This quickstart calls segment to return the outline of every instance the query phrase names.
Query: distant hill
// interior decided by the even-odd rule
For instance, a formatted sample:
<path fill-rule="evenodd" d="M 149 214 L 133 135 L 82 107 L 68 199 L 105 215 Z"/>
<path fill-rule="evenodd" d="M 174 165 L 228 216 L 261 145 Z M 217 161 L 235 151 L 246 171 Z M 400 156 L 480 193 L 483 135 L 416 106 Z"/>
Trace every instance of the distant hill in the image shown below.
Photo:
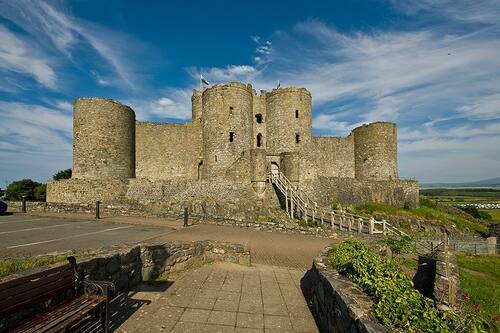
<path fill-rule="evenodd" d="M 473 182 L 455 183 L 421 183 L 420 186 L 422 188 L 472 188 L 483 187 L 496 188 L 500 188 L 500 177 L 495 177 L 497 178 L 492 178 Z"/>

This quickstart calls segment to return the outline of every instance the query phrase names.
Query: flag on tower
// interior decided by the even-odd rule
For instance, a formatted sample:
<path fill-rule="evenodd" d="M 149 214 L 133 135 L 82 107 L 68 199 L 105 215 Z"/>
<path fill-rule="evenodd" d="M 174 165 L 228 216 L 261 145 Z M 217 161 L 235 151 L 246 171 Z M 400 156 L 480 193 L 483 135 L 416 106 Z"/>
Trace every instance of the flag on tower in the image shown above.
<path fill-rule="evenodd" d="M 277 89 L 281 88 L 280 87 L 280 82 L 278 79 Z"/>
<path fill-rule="evenodd" d="M 200 79 L 202 83 L 206 85 L 210 85 L 210 83 L 202 76 L 204 75 L 200 75 Z"/>

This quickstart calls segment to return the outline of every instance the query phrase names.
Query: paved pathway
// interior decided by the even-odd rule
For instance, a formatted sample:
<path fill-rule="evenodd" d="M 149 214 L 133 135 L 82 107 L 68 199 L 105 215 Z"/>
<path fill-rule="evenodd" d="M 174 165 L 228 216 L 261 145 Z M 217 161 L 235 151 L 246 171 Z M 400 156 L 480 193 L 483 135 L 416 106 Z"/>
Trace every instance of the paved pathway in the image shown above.
<path fill-rule="evenodd" d="M 339 239 L 316 237 L 311 235 L 293 234 L 289 234 L 277 232 L 268 232 L 242 228 L 226 226 L 208 225 L 201 224 L 185 228 L 181 228 L 172 232 L 152 239 L 152 241 L 171 240 L 215 240 L 243 244 L 249 246 L 252 257 L 252 262 L 261 264 L 290 267 L 301 269 L 310 269 L 313 258 L 325 247 L 330 244 L 339 241 Z"/>
<path fill-rule="evenodd" d="M 256 265 L 249 267 L 225 263 L 217 263 L 186 272 L 168 290 L 158 292 L 144 291 L 133 294 L 128 302 L 135 304 L 142 304 L 122 325 L 117 328 L 116 332 L 197 332 L 317 332 L 317 328 L 300 290 L 300 280 L 304 274 L 303 270 L 264 265 Z"/>

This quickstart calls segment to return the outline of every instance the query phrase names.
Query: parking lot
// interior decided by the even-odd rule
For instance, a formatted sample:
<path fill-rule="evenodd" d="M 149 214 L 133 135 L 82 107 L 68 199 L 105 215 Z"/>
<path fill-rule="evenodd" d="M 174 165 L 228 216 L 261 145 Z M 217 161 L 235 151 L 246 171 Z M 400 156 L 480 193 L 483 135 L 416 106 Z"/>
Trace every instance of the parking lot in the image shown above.
<path fill-rule="evenodd" d="M 40 217 L 18 214 L 0 216 L 0 256 L 10 255 L 18 253 L 34 255 L 58 251 L 81 250 L 123 244 L 131 244 L 143 241 L 173 231 L 172 228 L 167 227 L 136 225 L 117 223 L 112 223 L 91 219 L 79 219 Z"/>

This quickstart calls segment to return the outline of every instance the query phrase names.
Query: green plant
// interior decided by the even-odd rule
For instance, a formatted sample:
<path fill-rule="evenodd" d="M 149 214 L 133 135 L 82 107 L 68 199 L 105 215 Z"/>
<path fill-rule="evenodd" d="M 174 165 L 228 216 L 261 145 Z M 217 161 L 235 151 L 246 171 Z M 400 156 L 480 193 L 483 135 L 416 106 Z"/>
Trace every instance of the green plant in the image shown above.
<path fill-rule="evenodd" d="M 21 200 L 24 195 L 27 200 L 38 200 L 42 201 L 45 200 L 45 185 L 34 181 L 30 179 L 22 179 L 22 180 L 11 182 L 13 183 L 9 184 L 6 190 L 6 197 L 10 200 Z"/>
<path fill-rule="evenodd" d="M 304 227 L 316 227 L 316 226 L 314 222 L 302 219 L 300 221 L 299 219 L 299 223 L 298 221 L 299 226 Z"/>
<path fill-rule="evenodd" d="M 397 254 L 405 253 L 409 254 L 413 254 L 415 253 L 415 249 L 413 245 L 412 246 L 413 238 L 411 237 L 406 235 L 404 236 L 387 236 L 379 242 L 382 244 L 388 245 L 392 252 L 393 252 Z"/>
<path fill-rule="evenodd" d="M 361 287 L 364 291 L 373 298 L 375 304 L 374 315 L 379 322 L 391 330 L 397 330 L 411 332 L 485 332 L 484 324 L 481 318 L 472 313 L 463 314 L 459 315 L 453 312 L 443 312 L 435 308 L 432 300 L 425 297 L 413 288 L 413 283 L 397 266 L 394 262 L 385 260 L 367 245 L 357 240 L 348 240 L 332 247 L 328 254 L 330 261 L 339 273 L 346 276 Z"/>
<path fill-rule="evenodd" d="M 86 257 L 86 254 L 82 253 L 77 254 L 69 253 L 66 254 L 56 255 L 47 255 L 35 257 L 27 258 L 0 259 L 0 278 L 16 273 L 23 271 L 32 269 L 37 267 L 50 265 L 61 262 L 65 262 L 68 256 L 72 255 L 78 258 Z"/>
<path fill-rule="evenodd" d="M 72 175 L 72 169 L 67 169 L 65 170 L 61 170 L 56 173 L 53 177 L 53 180 L 59 180 L 66 179 L 70 179 Z"/>

